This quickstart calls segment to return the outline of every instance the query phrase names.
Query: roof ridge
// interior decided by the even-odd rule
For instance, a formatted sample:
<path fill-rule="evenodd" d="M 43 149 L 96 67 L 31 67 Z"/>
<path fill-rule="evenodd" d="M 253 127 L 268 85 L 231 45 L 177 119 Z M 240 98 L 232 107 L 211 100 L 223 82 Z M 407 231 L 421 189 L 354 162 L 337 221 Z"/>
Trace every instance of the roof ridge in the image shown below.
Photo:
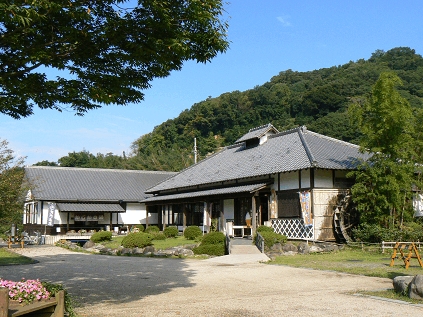
<path fill-rule="evenodd" d="M 59 170 L 68 170 L 89 171 L 100 171 L 121 172 L 126 172 L 147 173 L 153 173 L 158 174 L 165 173 L 163 174 L 172 173 L 178 173 L 176 172 L 166 171 L 162 171 L 140 170 L 118 169 L 96 168 L 74 167 L 51 166 L 26 166 L 25 169 L 35 169 L 54 170 L 52 169 Z"/>
<path fill-rule="evenodd" d="M 253 132 L 264 128 L 268 128 L 274 126 L 270 123 L 266 124 L 258 127 L 252 128 L 248 131 L 250 132 Z"/>

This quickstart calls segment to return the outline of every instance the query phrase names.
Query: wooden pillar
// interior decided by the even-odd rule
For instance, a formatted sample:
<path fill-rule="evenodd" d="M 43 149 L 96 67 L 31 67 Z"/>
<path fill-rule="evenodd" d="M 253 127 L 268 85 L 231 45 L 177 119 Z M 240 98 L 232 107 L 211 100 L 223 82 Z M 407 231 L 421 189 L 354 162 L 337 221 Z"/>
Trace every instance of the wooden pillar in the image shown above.
<path fill-rule="evenodd" d="M 146 216 L 145 220 L 146 218 L 146 222 L 145 225 L 147 229 L 148 226 L 148 217 L 150 206 L 147 206 L 146 204 Z"/>
<path fill-rule="evenodd" d="M 69 231 L 70 229 L 69 225 L 70 219 L 70 212 L 67 213 L 67 218 L 66 231 Z"/>
<path fill-rule="evenodd" d="M 184 231 L 187 225 L 187 211 L 186 204 L 184 204 L 182 205 L 183 213 L 183 229 Z"/>
<path fill-rule="evenodd" d="M 163 231 L 166 227 L 166 218 L 167 220 L 166 213 L 166 207 L 168 206 L 164 205 L 162 209 L 162 225 Z"/>
<path fill-rule="evenodd" d="M 256 231 L 257 227 L 257 223 L 256 218 L 257 218 L 256 203 L 256 198 L 258 194 L 259 193 L 255 193 L 253 197 L 252 198 L 252 237 Z"/>
<path fill-rule="evenodd" d="M 220 231 L 224 232 L 226 223 L 223 210 L 223 200 L 219 200 L 220 217 Z"/>

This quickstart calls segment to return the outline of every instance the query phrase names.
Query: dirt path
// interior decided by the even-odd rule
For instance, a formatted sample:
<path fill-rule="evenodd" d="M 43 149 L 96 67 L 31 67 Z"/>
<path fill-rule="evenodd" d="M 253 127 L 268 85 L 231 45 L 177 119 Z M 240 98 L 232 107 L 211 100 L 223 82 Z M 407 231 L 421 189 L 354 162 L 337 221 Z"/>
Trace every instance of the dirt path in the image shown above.
<path fill-rule="evenodd" d="M 16 251 L 37 259 L 39 263 L 31 265 L 0 267 L 0 277 L 10 279 L 37 278 L 63 284 L 82 305 L 77 310 L 81 316 L 225 316 L 354 316 L 401 316 L 406 312 L 407 316 L 423 316 L 423 306 L 418 306 L 354 295 L 357 291 L 392 288 L 391 279 L 375 278 L 255 263 L 239 264 L 227 264 L 210 261 L 105 256 L 74 253 L 55 247 L 43 246 Z"/>

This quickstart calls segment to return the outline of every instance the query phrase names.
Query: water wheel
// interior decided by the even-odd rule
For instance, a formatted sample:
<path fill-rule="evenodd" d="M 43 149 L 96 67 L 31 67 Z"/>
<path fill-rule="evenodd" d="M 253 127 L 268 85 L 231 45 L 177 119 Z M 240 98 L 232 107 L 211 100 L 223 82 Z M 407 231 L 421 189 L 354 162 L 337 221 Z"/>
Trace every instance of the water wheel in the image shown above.
<path fill-rule="evenodd" d="M 339 243 L 347 243 L 351 241 L 351 233 L 352 229 L 356 227 L 359 223 L 359 216 L 357 211 L 352 201 L 350 193 L 343 193 L 338 196 L 338 202 L 334 209 L 334 227 L 335 235 Z"/>

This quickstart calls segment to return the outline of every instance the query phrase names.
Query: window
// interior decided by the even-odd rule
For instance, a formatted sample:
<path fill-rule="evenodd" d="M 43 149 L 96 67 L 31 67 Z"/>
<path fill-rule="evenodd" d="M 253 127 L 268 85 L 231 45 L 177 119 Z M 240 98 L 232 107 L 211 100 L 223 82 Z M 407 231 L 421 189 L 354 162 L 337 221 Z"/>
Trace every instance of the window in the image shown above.
<path fill-rule="evenodd" d="M 288 191 L 290 192 L 283 191 L 285 192 L 279 192 L 278 195 L 278 218 L 293 218 L 300 217 L 301 215 L 301 210 L 299 196 L 298 192 L 294 191 Z"/>

